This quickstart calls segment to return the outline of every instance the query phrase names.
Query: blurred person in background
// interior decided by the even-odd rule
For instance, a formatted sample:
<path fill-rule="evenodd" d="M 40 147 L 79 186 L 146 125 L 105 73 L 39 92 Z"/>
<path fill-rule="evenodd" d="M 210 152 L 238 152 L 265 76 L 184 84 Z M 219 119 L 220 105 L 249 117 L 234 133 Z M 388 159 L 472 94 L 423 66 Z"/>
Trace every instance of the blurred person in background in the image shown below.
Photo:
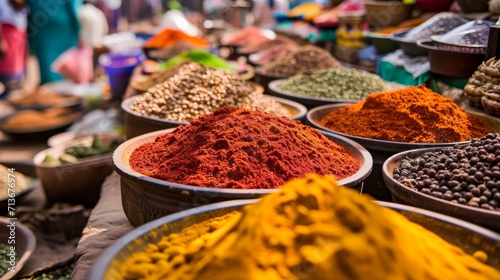
<path fill-rule="evenodd" d="M 120 19 L 122 15 L 122 0 L 94 0 L 95 2 L 94 1 L 95 6 L 99 8 L 105 15 L 106 20 L 109 27 L 109 33 L 114 33 L 118 31 L 119 23 Z"/>
<path fill-rule="evenodd" d="M 104 36 L 108 34 L 109 30 L 108 22 L 104 13 L 98 8 L 88 1 L 84 1 L 84 5 L 78 10 L 78 20 L 80 24 L 81 28 L 81 35 L 82 43 L 87 46 L 94 48 L 94 50 L 103 48 L 103 40 Z"/>
<path fill-rule="evenodd" d="M 52 62 L 62 53 L 72 47 L 78 46 L 78 42 L 80 27 L 77 17 L 77 11 L 82 5 L 82 0 L 64 0 L 66 1 L 50 0 L 43 1 L 39 0 L 25 0 L 30 10 L 28 17 L 28 36 L 30 49 L 35 53 L 39 63 L 41 84 L 61 80 L 62 76 L 52 71 L 51 66 Z M 23 0 L 16 0 L 19 2 Z"/>
<path fill-rule="evenodd" d="M 0 98 L 6 97 L 11 90 L 20 88 L 26 70 L 27 54 L 27 38 L 26 34 L 27 22 L 27 9 L 22 1 L 8 0 L 0 0 L 0 81 L 3 85 L 3 89 L 4 93 L 0 95 Z"/>
<path fill-rule="evenodd" d="M 288 0 L 253 0 L 253 5 L 252 12 L 254 19 L 254 24 L 260 27 L 265 28 L 272 28 L 276 22 L 274 18 L 274 13 L 278 12 L 286 14 L 289 10 L 289 5 L 290 5 Z"/>

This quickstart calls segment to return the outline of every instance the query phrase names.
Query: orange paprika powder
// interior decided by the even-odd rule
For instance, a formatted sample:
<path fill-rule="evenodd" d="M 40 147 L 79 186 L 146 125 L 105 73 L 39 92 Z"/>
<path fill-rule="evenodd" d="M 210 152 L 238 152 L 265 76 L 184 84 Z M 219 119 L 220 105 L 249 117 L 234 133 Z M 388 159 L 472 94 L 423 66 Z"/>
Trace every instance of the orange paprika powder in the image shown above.
<path fill-rule="evenodd" d="M 390 92 L 384 92 L 372 94 L 362 101 L 331 112 L 320 120 L 320 124 L 332 130 L 353 136 L 398 142 L 417 143 L 439 143 L 460 142 L 482 137 L 492 131 L 476 117 L 468 114 L 450 99 L 442 96 L 421 85 L 416 87 L 408 87 Z"/>
<path fill-rule="evenodd" d="M 303 176 L 308 173 L 314 173 L 322 175 L 331 174 L 338 180 L 351 176 L 359 170 L 359 162 L 342 147 L 334 143 L 317 131 L 296 121 L 262 112 L 249 110 L 231 106 L 226 106 L 210 114 L 199 117 L 185 126 L 180 126 L 170 133 L 157 137 L 155 141 L 144 144 L 136 149 L 132 154 L 129 161 L 132 169 L 145 175 L 159 179 L 183 184 L 215 188 L 248 189 L 269 189 L 276 188 L 291 179 Z"/>

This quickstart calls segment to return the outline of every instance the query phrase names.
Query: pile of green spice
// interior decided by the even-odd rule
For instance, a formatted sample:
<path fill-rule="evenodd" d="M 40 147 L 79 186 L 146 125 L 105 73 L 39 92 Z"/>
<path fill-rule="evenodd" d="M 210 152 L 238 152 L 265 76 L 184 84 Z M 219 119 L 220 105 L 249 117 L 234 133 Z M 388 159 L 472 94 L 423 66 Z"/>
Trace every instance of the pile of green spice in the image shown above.
<path fill-rule="evenodd" d="M 259 68 L 258 72 L 268 75 L 278 77 L 288 77 L 302 73 L 312 73 L 321 70 L 343 66 L 327 51 L 315 46 L 307 46 L 299 48 L 299 49 L 288 54 L 275 62 L 268 64 Z"/>
<path fill-rule="evenodd" d="M 159 65 L 159 70 L 161 71 L 169 69 L 183 62 L 188 61 L 199 63 L 207 67 L 212 67 L 218 69 L 232 70 L 233 68 L 226 60 L 207 51 L 203 50 L 189 50 L 191 51 L 182 52 L 175 56 L 172 56 L 168 61 L 164 62 Z"/>
<path fill-rule="evenodd" d="M 9 265 L 10 258 L 8 255 L 10 252 L 10 245 L 2 243 L 0 243 L 0 278 L 1 278 L 6 274 L 9 272 L 10 264 Z M 16 263 L 17 261 L 17 254 L 16 256 Z"/>
<path fill-rule="evenodd" d="M 190 185 L 214 188 L 249 189 L 273 189 L 292 179 L 311 173 L 323 175 L 332 175 L 338 180 L 346 178 L 357 172 L 359 168 L 359 161 L 342 147 L 334 143 L 319 132 L 310 127 L 284 117 L 279 117 L 258 111 L 247 110 L 231 106 L 228 106 L 192 121 L 187 125 L 178 127 L 172 132 L 157 137 L 154 142 L 146 143 L 134 150 L 129 160 L 132 169 L 144 175 L 167 181 Z"/>
<path fill-rule="evenodd" d="M 151 88 L 132 103 L 131 110 L 142 115 L 180 122 L 189 122 L 200 116 L 210 113 L 222 107 L 231 105 L 253 110 L 260 110 L 280 116 L 291 117 L 291 111 L 270 97 L 266 97 L 251 84 L 238 78 L 237 74 L 219 70 L 194 63 L 188 63 L 180 67 L 177 74 L 165 81 Z"/>
<path fill-rule="evenodd" d="M 72 262 L 62 267 L 57 268 L 53 270 L 47 271 L 40 274 L 33 278 L 31 279 L 34 280 L 70 280 L 74 269 L 74 263 Z"/>
<path fill-rule="evenodd" d="M 313 97 L 342 99 L 353 100 L 362 100 L 372 93 L 388 90 L 387 84 L 377 75 L 348 68 L 333 68 L 311 74 L 300 74 L 286 80 L 277 87 L 280 89 L 287 92 Z"/>

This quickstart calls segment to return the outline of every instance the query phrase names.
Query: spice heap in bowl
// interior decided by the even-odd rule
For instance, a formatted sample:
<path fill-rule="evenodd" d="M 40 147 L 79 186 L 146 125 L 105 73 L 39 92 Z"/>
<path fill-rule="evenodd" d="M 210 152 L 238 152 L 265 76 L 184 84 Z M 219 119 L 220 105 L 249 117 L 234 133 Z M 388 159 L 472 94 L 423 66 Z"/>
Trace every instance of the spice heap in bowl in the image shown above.
<path fill-rule="evenodd" d="M 332 275 L 337 279 L 404 279 L 410 276 L 415 279 L 500 279 L 500 272 L 483 261 L 497 262 L 498 250 L 489 248 L 491 255 L 483 251 L 475 251 L 470 255 L 461 248 L 448 242 L 443 238 L 395 211 L 376 204 L 370 198 L 338 185 L 332 177 L 311 174 L 305 177 L 287 182 L 277 193 L 271 194 L 235 213 L 223 214 L 155 239 L 160 240 L 143 246 L 142 250 L 131 254 L 120 264 L 113 260 L 113 268 L 106 271 L 108 278 L 112 272 L 115 278 L 133 280 L 148 277 L 156 279 L 331 279 Z M 482 231 L 490 236 L 491 245 L 499 237 L 490 231 Z M 176 228 L 169 224 L 157 225 L 160 230 Z M 213 209 L 201 213 L 207 215 L 222 206 L 213 205 Z M 143 244 L 139 238 L 128 244 Z M 483 244 L 487 239 L 476 235 Z M 422 221 L 433 217 L 426 216 Z M 392 204 L 388 207 L 399 207 Z"/>
<path fill-rule="evenodd" d="M 365 191 L 379 200 L 392 201 L 391 193 L 383 182 L 382 164 L 391 156 L 397 153 L 414 149 L 421 148 L 449 146 L 453 143 L 468 141 L 499 129 L 500 122 L 490 117 L 468 113 L 449 99 L 435 93 L 423 86 L 401 88 L 393 91 L 376 93 L 370 95 L 363 101 L 353 104 L 341 104 L 325 105 L 309 110 L 307 120 L 312 126 L 347 137 L 359 143 L 369 150 L 374 158 L 374 168 L 366 182 Z"/>
<path fill-rule="evenodd" d="M 359 162 L 343 148 L 329 140 L 318 132 L 297 122 L 284 118 L 279 118 L 263 113 L 229 106 L 191 122 L 189 126 L 181 126 L 171 133 L 157 137 L 155 141 L 138 147 L 130 156 L 130 165 L 133 170 L 150 177 L 182 184 L 213 188 L 244 189 L 273 189 L 290 179 L 311 172 L 334 175 L 337 179 L 343 179 L 352 175 L 359 170 Z"/>
<path fill-rule="evenodd" d="M 282 184 L 290 179 L 312 173 L 333 175 L 346 186 L 357 188 L 370 173 L 372 162 L 370 154 L 360 145 L 345 138 L 326 133 L 321 133 L 296 121 L 262 112 L 227 106 L 210 114 L 200 117 L 184 126 L 180 126 L 172 131 L 158 131 L 128 140 L 115 151 L 113 159 L 116 170 L 122 178 L 122 200 L 126 215 L 134 226 L 176 212 L 204 204 L 234 199 L 256 198 L 273 191 Z"/>
<path fill-rule="evenodd" d="M 187 122 L 191 121 L 197 117 L 210 113 L 222 107 L 229 105 L 238 106 L 249 109 L 257 109 L 278 115 L 291 117 L 290 111 L 277 102 L 263 95 L 256 87 L 249 83 L 238 78 L 236 74 L 218 70 L 194 63 L 189 63 L 179 68 L 178 73 L 164 82 L 157 85 L 149 90 L 133 102 L 131 106 L 132 111 L 142 115 L 180 122 Z"/>
<path fill-rule="evenodd" d="M 343 68 L 333 68 L 309 74 L 300 74 L 284 80 L 280 80 L 280 83 L 276 85 L 276 88 L 284 92 L 306 97 L 319 98 L 326 100 L 342 100 L 349 101 L 362 100 L 370 94 L 376 92 L 381 92 L 389 89 L 389 85 L 378 76 L 370 73 L 360 71 L 355 69 Z"/>
<path fill-rule="evenodd" d="M 500 134 L 491 133 L 480 139 L 474 139 L 470 144 L 458 144 L 450 148 L 445 148 L 432 152 L 428 152 L 416 158 L 401 161 L 400 166 L 393 171 L 393 178 L 404 185 L 425 194 L 455 203 L 496 211 L 500 211 Z"/>
<path fill-rule="evenodd" d="M 283 46 L 287 45 L 289 46 L 298 47 L 297 43 L 293 40 L 283 35 L 277 35 L 277 37 L 273 40 L 271 40 L 259 42 L 242 47 L 238 50 L 239 53 L 248 54 L 254 53 L 266 50 L 267 49 L 278 46 Z"/>
<path fill-rule="evenodd" d="M 444 143 L 468 141 L 474 138 L 481 137 L 492 131 L 476 117 L 468 114 L 450 99 L 437 94 L 422 85 L 417 87 L 408 87 L 390 92 L 383 92 L 370 95 L 363 101 L 333 111 L 322 118 L 319 122 L 322 126 L 331 130 L 352 136 L 396 142 L 411 143 Z"/>
<path fill-rule="evenodd" d="M 204 66 L 196 63 L 186 63 L 174 69 L 175 73 L 164 81 L 152 87 L 145 93 L 123 101 L 121 105 L 125 113 L 125 134 L 129 139 L 146 133 L 185 124 L 200 116 L 210 113 L 222 107 L 230 105 L 255 110 L 259 110 L 299 120 L 305 117 L 307 109 L 299 103 L 275 97 L 264 95 L 262 86 L 242 80 L 237 74 Z"/>
<path fill-rule="evenodd" d="M 302 73 L 311 73 L 329 68 L 342 67 L 341 63 L 336 60 L 328 51 L 315 46 L 304 46 L 293 52 L 270 64 L 260 67 L 257 71 L 258 73 L 273 77 L 281 77 L 283 78 Z"/>

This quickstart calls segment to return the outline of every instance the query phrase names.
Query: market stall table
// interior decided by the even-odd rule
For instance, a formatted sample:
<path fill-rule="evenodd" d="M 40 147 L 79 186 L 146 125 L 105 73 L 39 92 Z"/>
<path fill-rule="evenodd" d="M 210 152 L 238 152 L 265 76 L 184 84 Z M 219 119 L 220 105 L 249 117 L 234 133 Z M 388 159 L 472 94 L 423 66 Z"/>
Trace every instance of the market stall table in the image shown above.
<path fill-rule="evenodd" d="M 72 278 L 74 280 L 85 280 L 91 267 L 102 252 L 105 249 L 118 239 L 133 229 L 124 213 L 121 201 L 120 178 L 117 173 L 114 172 L 104 181 L 101 192 L 101 197 L 98 203 L 92 211 L 87 225 L 83 231 L 83 235 L 80 240 L 76 249 L 74 258 L 76 262 Z"/>

